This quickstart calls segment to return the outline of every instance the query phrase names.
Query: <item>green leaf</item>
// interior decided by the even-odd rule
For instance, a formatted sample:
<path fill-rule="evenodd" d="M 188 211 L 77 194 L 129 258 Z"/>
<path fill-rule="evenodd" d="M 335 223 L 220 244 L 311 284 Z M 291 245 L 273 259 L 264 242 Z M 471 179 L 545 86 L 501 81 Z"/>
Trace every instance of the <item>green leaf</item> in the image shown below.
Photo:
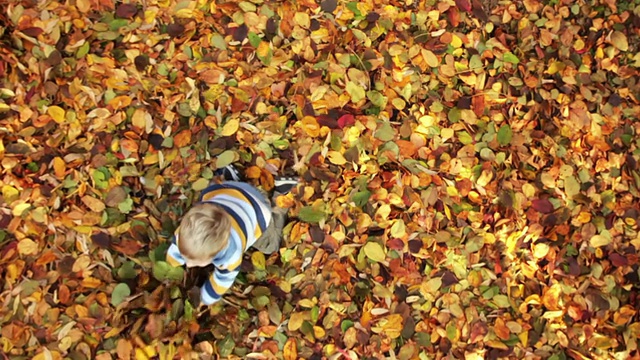
<path fill-rule="evenodd" d="M 497 140 L 500 145 L 503 146 L 510 144 L 513 135 L 512 130 L 508 124 L 503 124 L 500 128 L 497 134 Z"/>
<path fill-rule="evenodd" d="M 461 117 L 461 110 L 457 108 L 453 108 L 449 110 L 448 114 L 448 118 L 451 123 L 458 123 Z"/>
<path fill-rule="evenodd" d="M 566 195 L 571 199 L 572 199 L 577 195 L 580 193 L 581 187 L 580 183 L 578 182 L 576 178 L 572 175 L 564 179 L 564 187 Z"/>
<path fill-rule="evenodd" d="M 76 54 L 76 59 L 80 59 L 86 56 L 88 53 L 90 49 L 90 43 L 89 41 L 85 41 L 78 49 L 78 50 Z"/>
<path fill-rule="evenodd" d="M 133 210 L 133 200 L 129 197 L 119 204 L 118 205 L 118 210 L 123 213 L 126 214 L 127 214 Z"/>
<path fill-rule="evenodd" d="M 238 156 L 236 152 L 232 150 L 227 150 L 220 154 L 216 160 L 216 166 L 219 170 L 220 169 L 228 165 L 229 165 L 238 160 Z"/>
<path fill-rule="evenodd" d="M 511 305 L 507 296 L 502 294 L 498 294 L 493 297 L 493 300 L 496 305 L 501 308 L 507 308 L 511 306 Z"/>
<path fill-rule="evenodd" d="M 217 343 L 217 347 L 219 351 L 220 356 L 224 358 L 225 358 L 229 357 L 232 353 L 236 345 L 233 339 L 232 338 L 231 334 L 228 334 L 224 339 L 218 342 Z"/>
<path fill-rule="evenodd" d="M 360 101 L 365 98 L 365 91 L 362 87 L 351 81 L 348 81 L 346 85 L 346 90 L 348 94 L 349 94 L 353 103 L 356 103 Z"/>
<path fill-rule="evenodd" d="M 248 34 L 248 38 L 251 45 L 255 48 L 257 48 L 262 40 L 258 35 L 253 32 L 249 32 Z"/>
<path fill-rule="evenodd" d="M 373 242 L 367 242 L 364 246 L 363 250 L 366 256 L 371 260 L 377 262 L 381 262 L 385 260 L 386 256 L 385 252 L 383 248 L 379 243 Z"/>
<path fill-rule="evenodd" d="M 124 283 L 120 283 L 115 286 L 115 287 L 112 292 L 111 297 L 111 303 L 113 306 L 117 306 L 123 302 L 125 298 L 129 296 L 131 293 L 131 291 L 128 285 Z"/>
<path fill-rule="evenodd" d="M 387 122 L 383 122 L 380 126 L 376 131 L 374 135 L 377 139 L 384 141 L 390 141 L 394 139 L 396 134 L 396 132 L 394 128 Z"/>
<path fill-rule="evenodd" d="M 212 35 L 210 40 L 212 45 L 217 48 L 221 50 L 225 50 L 228 48 L 224 39 L 221 35 L 216 33 Z"/>
<path fill-rule="evenodd" d="M 155 261 L 152 272 L 154 277 L 160 281 L 170 280 L 168 281 L 178 281 L 182 280 L 184 275 L 184 271 L 182 267 L 173 267 L 168 263 L 164 261 Z"/>
<path fill-rule="evenodd" d="M 509 52 L 508 52 L 503 55 L 503 61 L 506 62 L 508 62 L 517 65 L 520 61 L 513 53 Z"/>
<path fill-rule="evenodd" d="M 346 319 L 342 321 L 341 325 L 341 329 L 343 333 L 347 331 L 346 330 L 353 326 L 355 326 L 354 325 L 353 321 L 349 320 L 350 319 Z"/>
<path fill-rule="evenodd" d="M 117 274 L 120 279 L 131 279 L 135 278 L 138 274 L 135 270 L 135 263 L 131 261 L 125 261 L 120 267 L 117 271 Z"/>
<path fill-rule="evenodd" d="M 353 194 L 352 199 L 356 206 L 362 208 L 368 201 L 371 195 L 371 192 L 367 190 L 363 190 L 365 191 L 360 191 Z"/>
<path fill-rule="evenodd" d="M 109 26 L 110 30 L 115 31 L 119 30 L 120 28 L 125 26 L 128 25 L 129 21 L 126 19 L 113 19 L 109 24 Z"/>
<path fill-rule="evenodd" d="M 298 214 L 298 218 L 303 221 L 309 223 L 318 223 L 325 219 L 325 214 L 323 210 L 316 209 L 311 206 L 306 206 L 301 208 Z"/>
<path fill-rule="evenodd" d="M 366 94 L 367 98 L 371 101 L 371 103 L 377 107 L 381 108 L 385 108 L 388 100 L 388 98 L 380 93 L 380 92 L 374 90 L 372 91 L 368 91 Z"/>

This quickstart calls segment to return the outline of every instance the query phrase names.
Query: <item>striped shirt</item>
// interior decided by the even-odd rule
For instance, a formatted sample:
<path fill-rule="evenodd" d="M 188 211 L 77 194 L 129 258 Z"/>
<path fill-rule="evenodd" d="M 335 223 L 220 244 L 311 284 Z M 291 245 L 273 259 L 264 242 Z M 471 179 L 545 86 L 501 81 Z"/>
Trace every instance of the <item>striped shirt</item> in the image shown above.
<path fill-rule="evenodd" d="M 231 219 L 231 228 L 228 245 L 215 256 L 211 263 L 216 267 L 201 289 L 201 300 L 203 304 L 209 305 L 218 301 L 221 297 L 233 284 L 238 273 L 244 252 L 253 245 L 266 229 L 271 220 L 272 210 L 269 201 L 254 187 L 245 183 L 229 181 L 219 184 L 211 185 L 202 192 L 200 201 L 213 203 L 219 206 L 229 214 Z M 185 265 L 185 260 L 178 248 L 179 237 L 177 229 L 167 255 L 167 262 L 174 266 Z"/>

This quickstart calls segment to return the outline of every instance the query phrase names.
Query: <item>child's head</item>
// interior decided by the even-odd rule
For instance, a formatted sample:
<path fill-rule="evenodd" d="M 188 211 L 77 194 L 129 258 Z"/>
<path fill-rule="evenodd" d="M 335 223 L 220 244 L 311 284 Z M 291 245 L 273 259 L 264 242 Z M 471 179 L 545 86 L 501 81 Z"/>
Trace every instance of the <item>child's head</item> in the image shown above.
<path fill-rule="evenodd" d="M 210 264 L 217 253 L 227 246 L 231 227 L 231 222 L 228 214 L 220 207 L 214 204 L 213 203 L 199 203 L 189 209 L 181 221 L 179 233 L 179 240 L 178 245 L 181 255 L 185 258 L 187 267 L 200 266 L 206 266 Z"/>

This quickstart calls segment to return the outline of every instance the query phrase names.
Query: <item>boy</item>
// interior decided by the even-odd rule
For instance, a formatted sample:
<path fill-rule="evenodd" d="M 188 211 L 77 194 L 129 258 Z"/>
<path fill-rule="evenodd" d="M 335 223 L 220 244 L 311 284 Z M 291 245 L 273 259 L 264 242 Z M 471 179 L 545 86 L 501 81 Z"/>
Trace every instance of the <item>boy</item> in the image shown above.
<path fill-rule="evenodd" d="M 236 169 L 231 165 L 221 170 L 225 181 L 211 185 L 203 191 L 198 202 L 184 215 L 167 252 L 167 262 L 174 266 L 203 267 L 213 264 L 215 269 L 201 289 L 201 304 L 210 305 L 220 300 L 222 295 L 232 286 L 238 273 L 244 252 L 251 246 L 266 254 L 270 254 L 278 250 L 280 243 L 288 209 L 273 207 L 264 193 L 250 184 L 244 183 Z M 282 178 L 275 181 L 274 199 L 279 195 L 289 192 L 299 181 L 288 178 Z"/>

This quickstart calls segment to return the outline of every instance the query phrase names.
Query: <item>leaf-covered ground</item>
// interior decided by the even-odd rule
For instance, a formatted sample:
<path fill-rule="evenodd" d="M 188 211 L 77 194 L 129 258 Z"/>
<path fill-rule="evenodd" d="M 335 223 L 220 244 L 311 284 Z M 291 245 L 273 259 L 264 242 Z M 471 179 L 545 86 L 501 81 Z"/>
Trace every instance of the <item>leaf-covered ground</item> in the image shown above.
<path fill-rule="evenodd" d="M 0 352 L 4 359 L 205 359 L 214 357 L 295 359 L 588 358 L 636 358 L 640 323 L 637 311 L 639 185 L 640 1 L 505 0 L 225 1 L 4 0 L 0 6 L 0 270 L 2 275 Z M 165 266 L 163 251 L 181 215 L 221 166 L 234 162 L 254 184 L 270 189 L 274 174 L 299 174 L 303 181 L 297 192 L 278 200 L 293 207 L 282 250 L 269 257 L 249 252 L 237 285 L 222 303 L 200 313 L 186 300 L 193 276 Z"/>

